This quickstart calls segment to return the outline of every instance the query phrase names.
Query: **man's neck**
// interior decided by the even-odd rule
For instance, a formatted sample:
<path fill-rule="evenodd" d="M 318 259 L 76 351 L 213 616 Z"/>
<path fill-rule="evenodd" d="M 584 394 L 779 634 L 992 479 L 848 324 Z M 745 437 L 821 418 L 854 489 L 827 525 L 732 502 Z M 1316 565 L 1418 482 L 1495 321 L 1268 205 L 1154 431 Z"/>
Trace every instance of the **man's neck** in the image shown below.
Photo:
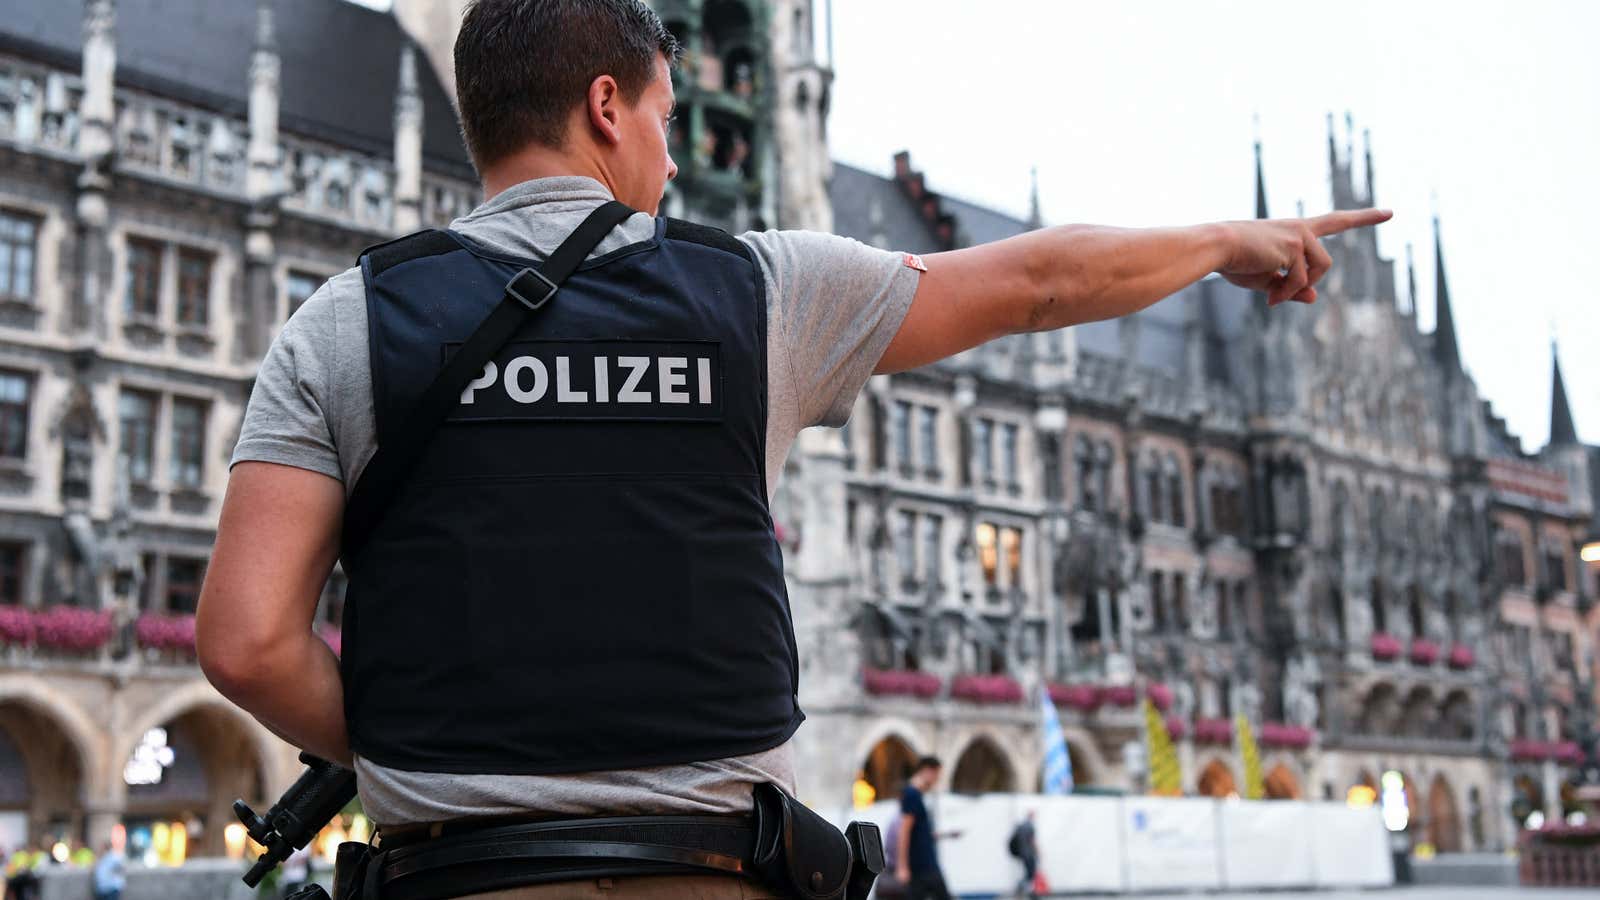
<path fill-rule="evenodd" d="M 534 145 L 496 162 L 482 171 L 482 179 L 485 199 L 489 199 L 516 185 L 542 178 L 568 176 L 588 177 L 600 183 L 611 195 L 616 196 L 616 188 L 607 166 L 598 158 L 577 148 L 571 150 L 550 148 Z"/>

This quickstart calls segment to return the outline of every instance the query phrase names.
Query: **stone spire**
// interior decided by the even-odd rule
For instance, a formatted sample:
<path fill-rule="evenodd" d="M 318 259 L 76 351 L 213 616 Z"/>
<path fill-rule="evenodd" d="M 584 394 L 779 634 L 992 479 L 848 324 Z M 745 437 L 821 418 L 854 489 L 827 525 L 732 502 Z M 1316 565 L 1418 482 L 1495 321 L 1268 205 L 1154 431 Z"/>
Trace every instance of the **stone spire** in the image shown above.
<path fill-rule="evenodd" d="M 394 151 L 396 172 L 394 230 L 400 233 L 409 233 L 420 229 L 423 109 L 418 83 L 416 52 L 414 45 L 408 40 L 403 45 L 399 62 L 399 81 L 395 100 Z"/>
<path fill-rule="evenodd" d="M 1363 136 L 1365 167 L 1366 193 L 1365 201 L 1369 205 L 1375 205 L 1374 171 L 1370 129 L 1363 129 Z"/>
<path fill-rule="evenodd" d="M 1264 182 L 1261 141 L 1257 139 L 1254 143 L 1256 187 L 1255 216 L 1259 220 L 1269 218 Z"/>
<path fill-rule="evenodd" d="M 258 0 L 255 41 L 249 71 L 248 117 L 249 121 L 248 169 L 245 191 L 252 201 L 259 201 L 269 197 L 277 186 L 280 151 L 278 134 L 279 122 L 281 63 L 277 48 L 272 0 Z"/>
<path fill-rule="evenodd" d="M 1038 229 L 1043 227 L 1044 223 L 1040 198 L 1037 165 L 1031 168 L 1030 212 L 1027 224 L 1032 229 Z"/>
<path fill-rule="evenodd" d="M 1553 339 L 1551 344 L 1552 366 L 1552 384 L 1549 445 L 1554 446 L 1574 445 L 1579 443 L 1573 415 L 1569 403 L 1559 362 L 1558 350 Z"/>
<path fill-rule="evenodd" d="M 1451 372 L 1459 371 L 1461 363 L 1447 283 L 1445 267 L 1442 256 L 1442 246 L 1438 216 L 1433 219 L 1435 242 L 1436 270 L 1435 326 L 1432 350 L 1435 358 Z"/>
<path fill-rule="evenodd" d="M 114 88 L 116 61 L 115 25 L 116 15 L 114 0 L 86 0 L 84 7 L 82 66 L 83 95 L 80 104 L 81 128 L 77 147 L 84 158 L 95 159 L 105 157 L 113 150 Z"/>

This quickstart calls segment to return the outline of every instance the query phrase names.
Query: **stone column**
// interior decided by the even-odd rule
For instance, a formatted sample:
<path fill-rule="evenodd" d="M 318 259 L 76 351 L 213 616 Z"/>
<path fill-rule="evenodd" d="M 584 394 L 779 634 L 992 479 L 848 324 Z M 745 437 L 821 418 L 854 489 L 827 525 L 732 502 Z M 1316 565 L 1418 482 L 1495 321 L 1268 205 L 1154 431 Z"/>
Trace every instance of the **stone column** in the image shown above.
<path fill-rule="evenodd" d="M 402 47 L 399 75 L 399 87 L 395 102 L 394 130 L 395 182 L 394 231 L 400 234 L 414 232 L 421 227 L 421 197 L 423 106 L 418 87 L 416 56 L 415 48 L 408 42 Z"/>

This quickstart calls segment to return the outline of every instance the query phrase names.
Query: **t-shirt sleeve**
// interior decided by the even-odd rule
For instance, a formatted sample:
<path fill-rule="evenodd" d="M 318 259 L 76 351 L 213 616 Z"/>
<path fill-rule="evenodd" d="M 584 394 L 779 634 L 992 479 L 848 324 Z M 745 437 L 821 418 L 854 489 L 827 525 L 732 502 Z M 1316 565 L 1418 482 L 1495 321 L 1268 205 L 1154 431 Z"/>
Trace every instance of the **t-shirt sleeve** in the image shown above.
<path fill-rule="evenodd" d="M 920 793 L 907 788 L 902 794 L 900 801 L 902 815 L 912 815 L 918 818 L 925 816 L 925 807 Z"/>
<path fill-rule="evenodd" d="M 270 462 L 305 469 L 343 480 L 331 425 L 334 412 L 330 407 L 336 398 L 331 379 L 334 337 L 334 294 L 350 288 L 350 272 L 330 280 L 297 310 L 271 345 L 260 366 L 229 467 L 244 461 Z M 356 288 L 360 290 L 360 274 L 356 272 Z"/>
<path fill-rule="evenodd" d="M 818 232 L 770 231 L 745 233 L 741 238 L 752 248 L 767 277 L 769 346 L 787 365 L 771 367 L 791 379 L 800 425 L 841 425 L 848 419 L 852 404 L 903 322 L 918 285 L 918 271 L 905 264 L 905 255 L 877 249 L 848 238 Z"/>

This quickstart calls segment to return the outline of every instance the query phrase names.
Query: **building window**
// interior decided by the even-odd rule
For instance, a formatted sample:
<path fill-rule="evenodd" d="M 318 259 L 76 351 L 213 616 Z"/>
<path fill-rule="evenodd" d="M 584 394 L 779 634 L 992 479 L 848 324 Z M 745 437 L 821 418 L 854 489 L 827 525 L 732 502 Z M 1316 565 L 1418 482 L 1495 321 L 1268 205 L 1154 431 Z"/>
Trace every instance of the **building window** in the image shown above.
<path fill-rule="evenodd" d="M 996 586 L 998 578 L 998 539 L 996 526 L 989 523 L 979 523 L 974 530 L 980 564 L 985 583 L 991 586 Z"/>
<path fill-rule="evenodd" d="M 160 310 L 159 298 L 161 275 L 162 245 L 157 242 L 131 237 L 127 238 L 127 253 L 125 283 L 125 312 L 128 316 L 153 320 L 159 318 Z"/>
<path fill-rule="evenodd" d="M 1000 429 L 1000 450 L 1002 480 L 1009 490 L 1015 491 L 1019 487 L 1018 474 L 1019 470 L 1018 455 L 1018 445 L 1019 429 L 1015 423 L 1002 423 Z"/>
<path fill-rule="evenodd" d="M 895 449 L 896 460 L 903 469 L 909 469 L 912 464 L 912 446 L 911 425 L 912 405 L 905 401 L 895 401 L 891 409 L 891 420 L 890 424 L 891 436 Z"/>
<path fill-rule="evenodd" d="M 938 473 L 937 415 L 939 409 L 929 406 L 920 407 L 919 439 L 922 463 L 925 471 L 931 475 Z"/>
<path fill-rule="evenodd" d="M 1527 582 L 1523 540 L 1515 532 L 1508 530 L 1500 530 L 1496 539 L 1497 562 L 1502 581 L 1509 586 L 1525 586 Z"/>
<path fill-rule="evenodd" d="M 1164 573 L 1157 571 L 1151 571 L 1149 575 L 1150 586 L 1149 608 L 1153 631 L 1164 632 L 1168 626 L 1168 620 L 1165 595 L 1165 578 Z"/>
<path fill-rule="evenodd" d="M 322 277 L 305 272 L 290 270 L 287 276 L 286 282 L 288 306 L 287 313 L 291 316 L 318 290 L 325 281 Z"/>
<path fill-rule="evenodd" d="M 26 558 L 26 545 L 19 542 L 0 542 L 0 604 L 11 605 L 21 605 L 23 597 L 24 569 Z"/>
<path fill-rule="evenodd" d="M 915 537 L 916 514 L 912 512 L 902 510 L 897 513 L 894 540 L 896 556 L 903 588 L 910 590 L 915 588 L 917 575 Z"/>
<path fill-rule="evenodd" d="M 1143 490 L 1144 512 L 1146 519 L 1152 522 L 1162 522 L 1166 520 L 1160 471 L 1155 461 L 1147 458 L 1144 463 L 1143 478 L 1144 492 Z"/>
<path fill-rule="evenodd" d="M 1546 545 L 1544 552 L 1544 574 L 1548 588 L 1553 591 L 1565 591 L 1569 589 L 1569 582 L 1565 555 L 1559 547 Z"/>
<path fill-rule="evenodd" d="M 990 419 L 979 417 L 974 420 L 973 439 L 976 465 L 978 476 L 986 485 L 994 486 L 994 473 L 992 439 L 994 424 Z"/>
<path fill-rule="evenodd" d="M 0 210 L 0 301 L 30 303 L 33 299 L 36 246 L 38 223 L 36 218 L 8 210 Z"/>
<path fill-rule="evenodd" d="M 188 489 L 197 489 L 202 485 L 204 473 L 205 430 L 207 415 L 207 404 L 203 401 L 184 399 L 174 399 L 172 412 L 171 477 L 175 486 Z"/>
<path fill-rule="evenodd" d="M 942 517 L 935 515 L 925 515 L 922 519 L 922 563 L 926 581 L 931 587 L 942 584 Z"/>
<path fill-rule="evenodd" d="M 1087 438 L 1080 436 L 1076 439 L 1074 454 L 1077 473 L 1076 484 L 1080 508 L 1091 512 L 1099 510 L 1099 499 L 1095 476 L 1095 465 L 1092 448 Z"/>
<path fill-rule="evenodd" d="M 32 378 L 24 373 L 0 371 L 0 457 L 19 460 L 27 457 L 30 405 Z"/>
<path fill-rule="evenodd" d="M 209 322 L 209 303 L 211 286 L 212 256 L 205 252 L 186 248 L 178 252 L 178 275 L 177 320 L 179 325 L 203 329 Z"/>
<path fill-rule="evenodd" d="M 1186 521 L 1183 491 L 1183 480 L 1175 457 L 1168 456 L 1164 466 L 1167 495 L 1167 499 L 1165 504 L 1169 523 L 1182 528 Z"/>
<path fill-rule="evenodd" d="M 1185 578 L 1180 574 L 1174 573 L 1172 577 L 1172 604 L 1174 624 L 1178 631 L 1187 632 L 1189 628 L 1189 619 L 1188 615 Z"/>
<path fill-rule="evenodd" d="M 177 558 L 169 558 L 167 563 L 166 608 L 167 612 L 193 614 L 197 609 L 206 565 L 205 560 Z"/>
<path fill-rule="evenodd" d="M 119 399 L 120 443 L 120 458 L 126 464 L 130 481 L 141 484 L 147 483 L 153 478 L 154 440 L 157 402 L 155 396 L 141 391 L 124 390 Z"/>
<path fill-rule="evenodd" d="M 1000 540 L 1005 566 L 1007 586 L 1019 588 L 1021 581 L 1022 551 L 1022 533 L 1018 528 L 1000 528 Z"/>

